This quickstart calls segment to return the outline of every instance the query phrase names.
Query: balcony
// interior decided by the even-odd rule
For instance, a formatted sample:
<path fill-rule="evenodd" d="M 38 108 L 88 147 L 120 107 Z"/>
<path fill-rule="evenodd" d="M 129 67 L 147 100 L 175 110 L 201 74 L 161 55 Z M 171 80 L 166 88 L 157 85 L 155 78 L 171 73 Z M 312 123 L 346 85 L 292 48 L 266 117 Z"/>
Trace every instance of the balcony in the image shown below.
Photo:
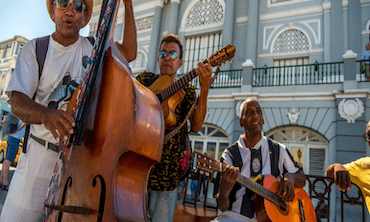
<path fill-rule="evenodd" d="M 354 80 L 358 82 L 367 82 L 365 71 L 361 69 L 361 62 L 369 62 L 365 60 L 353 60 L 346 63 L 344 61 L 328 63 L 319 63 L 299 65 L 272 67 L 252 68 L 249 74 L 248 70 L 239 69 L 235 70 L 226 70 L 220 71 L 212 85 L 211 88 L 215 89 L 220 88 L 237 88 L 247 84 L 248 86 L 248 79 L 251 79 L 249 84 L 253 87 L 289 86 L 310 85 L 337 84 L 342 83 L 346 80 Z M 199 80 L 198 78 L 194 78 L 191 82 L 193 83 L 196 89 L 200 89 Z M 181 77 L 185 74 L 179 74 L 178 77 Z"/>

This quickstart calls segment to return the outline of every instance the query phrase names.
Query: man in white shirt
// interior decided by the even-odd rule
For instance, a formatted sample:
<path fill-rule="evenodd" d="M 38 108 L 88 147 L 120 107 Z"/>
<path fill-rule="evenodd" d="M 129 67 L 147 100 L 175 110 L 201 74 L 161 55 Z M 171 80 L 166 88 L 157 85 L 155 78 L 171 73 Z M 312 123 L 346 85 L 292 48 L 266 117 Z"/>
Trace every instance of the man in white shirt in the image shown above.
<path fill-rule="evenodd" d="M 289 152 L 284 145 L 271 140 L 262 135 L 262 130 L 264 122 L 262 110 L 258 101 L 253 98 L 247 98 L 241 106 L 239 120 L 240 126 L 244 128 L 244 132 L 236 143 L 225 150 L 221 157 L 221 161 L 228 165 L 221 175 L 218 192 L 216 196 L 218 207 L 222 212 L 214 221 L 216 222 L 227 221 L 257 221 L 256 210 L 259 206 L 255 206 L 253 199 L 254 193 L 250 190 L 235 183 L 240 173 L 247 178 L 270 174 L 277 177 L 282 175 L 282 181 L 280 182 L 278 194 L 284 201 L 289 202 L 293 200 L 295 195 L 294 187 L 303 187 L 305 184 L 305 177 L 303 171 L 293 159 Z M 240 169 L 235 166 L 238 161 L 243 165 Z"/>

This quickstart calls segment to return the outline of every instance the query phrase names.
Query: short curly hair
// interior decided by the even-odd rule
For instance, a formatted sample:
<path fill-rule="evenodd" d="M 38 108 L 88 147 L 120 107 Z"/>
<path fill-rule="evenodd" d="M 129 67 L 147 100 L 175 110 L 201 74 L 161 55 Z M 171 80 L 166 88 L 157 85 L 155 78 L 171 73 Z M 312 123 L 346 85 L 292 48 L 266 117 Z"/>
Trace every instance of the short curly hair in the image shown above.
<path fill-rule="evenodd" d="M 171 34 L 166 35 L 163 39 L 162 39 L 159 50 L 160 50 L 161 47 L 164 42 L 169 43 L 169 42 L 173 42 L 178 44 L 180 49 L 180 53 L 179 58 L 182 59 L 183 53 L 183 46 L 180 40 L 177 35 Z"/>

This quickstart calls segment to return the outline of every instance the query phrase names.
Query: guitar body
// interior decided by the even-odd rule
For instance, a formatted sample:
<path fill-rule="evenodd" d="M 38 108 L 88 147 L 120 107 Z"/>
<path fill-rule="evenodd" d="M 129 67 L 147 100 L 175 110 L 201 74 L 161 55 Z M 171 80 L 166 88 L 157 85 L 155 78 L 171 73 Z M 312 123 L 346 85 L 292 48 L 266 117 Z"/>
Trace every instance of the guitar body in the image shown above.
<path fill-rule="evenodd" d="M 161 104 L 165 123 L 165 128 L 167 128 L 174 125 L 176 122 L 175 110 L 178 105 L 182 102 L 186 94 L 184 90 L 181 88 L 175 93 L 171 96 L 163 101 L 162 102 Z M 171 76 L 167 75 L 163 75 L 158 78 L 150 87 L 148 87 L 154 94 L 158 94 L 162 92 L 165 89 L 173 84 L 173 80 Z"/>
<path fill-rule="evenodd" d="M 295 188 L 295 196 L 293 201 L 287 204 L 289 205 L 288 211 L 285 211 L 279 207 L 264 198 L 264 209 L 259 209 L 261 210 L 256 209 L 258 221 L 279 221 L 286 222 L 290 221 L 299 222 L 315 222 L 317 221 L 314 209 L 310 198 L 305 191 L 301 188 Z M 265 175 L 263 182 L 263 186 L 274 193 L 277 193 L 279 186 L 279 182 L 274 176 L 270 175 Z M 264 216 L 267 214 L 268 217 Z"/>

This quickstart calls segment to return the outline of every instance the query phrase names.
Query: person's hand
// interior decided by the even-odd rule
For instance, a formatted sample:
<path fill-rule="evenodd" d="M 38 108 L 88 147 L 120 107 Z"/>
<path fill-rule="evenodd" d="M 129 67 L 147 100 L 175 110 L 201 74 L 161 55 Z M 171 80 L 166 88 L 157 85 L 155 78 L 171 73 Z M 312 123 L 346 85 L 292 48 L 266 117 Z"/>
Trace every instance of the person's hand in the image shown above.
<path fill-rule="evenodd" d="M 294 184 L 293 178 L 291 177 L 289 173 L 285 174 L 284 177 L 283 181 L 281 181 L 279 185 L 279 191 L 278 189 L 277 195 L 283 199 L 284 201 L 289 202 L 293 201 L 294 197 L 295 197 Z"/>
<path fill-rule="evenodd" d="M 60 110 L 47 109 L 44 114 L 43 119 L 43 123 L 46 129 L 48 129 L 53 135 L 55 139 L 59 141 L 62 140 L 67 140 L 69 135 L 74 133 L 73 127 L 75 126 L 75 122 L 71 116 L 71 115 L 64 111 Z"/>
<path fill-rule="evenodd" d="M 228 195 L 231 191 L 237 180 L 239 173 L 240 173 L 239 168 L 232 166 L 227 165 L 221 175 L 220 186 L 220 192 L 226 193 L 228 197 Z M 225 164 L 227 163 L 225 162 L 224 162 Z"/>
<path fill-rule="evenodd" d="M 351 189 L 352 187 L 348 170 L 341 164 L 338 164 L 333 166 L 334 176 L 334 182 L 340 191 L 344 192 L 347 190 Z"/>
<path fill-rule="evenodd" d="M 198 64 L 198 65 L 195 69 L 196 72 L 199 77 L 199 81 L 201 89 L 206 89 L 207 91 L 210 87 L 210 83 L 212 72 L 211 68 L 210 68 L 209 64 L 206 64 L 206 65 L 199 61 Z"/>

